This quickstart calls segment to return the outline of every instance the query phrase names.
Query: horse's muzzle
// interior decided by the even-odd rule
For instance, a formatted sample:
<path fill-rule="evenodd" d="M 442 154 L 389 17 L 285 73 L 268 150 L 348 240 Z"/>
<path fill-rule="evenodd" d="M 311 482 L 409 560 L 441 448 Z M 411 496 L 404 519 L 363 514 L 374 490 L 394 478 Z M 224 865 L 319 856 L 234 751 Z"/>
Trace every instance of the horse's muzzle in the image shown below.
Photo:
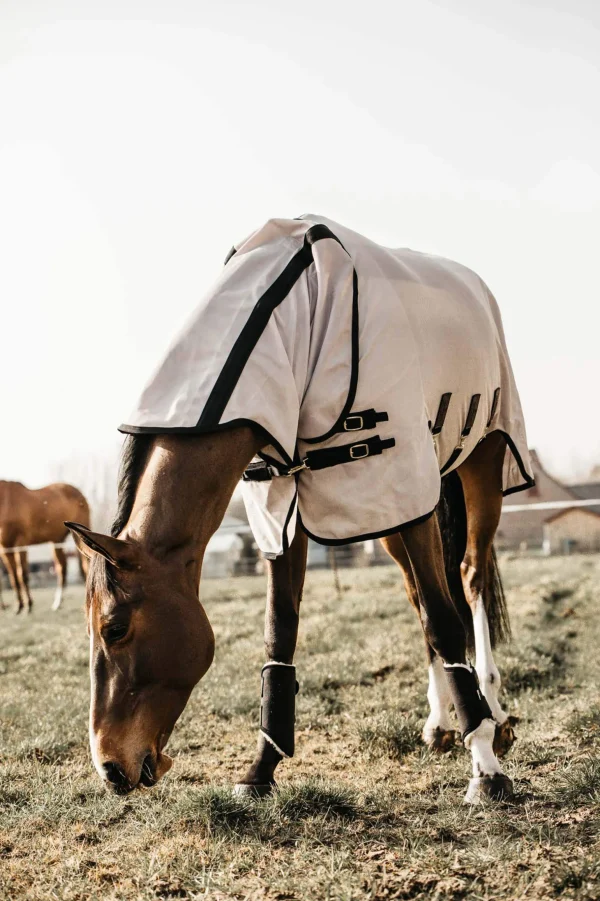
<path fill-rule="evenodd" d="M 115 762 L 110 761 L 103 764 L 102 768 L 104 773 L 105 780 L 116 794 L 125 794 L 131 791 L 135 786 L 131 784 L 123 769 Z"/>
<path fill-rule="evenodd" d="M 137 783 L 131 780 L 127 775 L 123 767 L 113 761 L 106 762 L 102 766 L 104 780 L 113 791 L 118 794 L 124 794 L 128 793 L 138 786 L 150 787 L 156 784 L 157 780 L 157 763 L 155 758 L 152 754 L 148 754 L 144 759 Z"/>

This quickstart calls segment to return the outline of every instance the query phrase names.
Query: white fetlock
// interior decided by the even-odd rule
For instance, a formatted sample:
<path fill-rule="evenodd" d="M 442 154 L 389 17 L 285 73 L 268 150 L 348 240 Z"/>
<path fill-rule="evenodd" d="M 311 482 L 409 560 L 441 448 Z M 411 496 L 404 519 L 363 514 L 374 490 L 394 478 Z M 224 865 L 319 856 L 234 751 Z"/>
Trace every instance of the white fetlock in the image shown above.
<path fill-rule="evenodd" d="M 465 737 L 464 744 L 471 751 L 473 766 L 473 777 L 470 781 L 464 800 L 466 804 L 475 805 L 487 800 L 498 801 L 511 799 L 514 794 L 512 782 L 503 772 L 492 748 L 496 725 L 491 719 L 485 719 L 475 730 Z"/>
<path fill-rule="evenodd" d="M 426 744 L 430 745 L 435 743 L 437 732 L 452 732 L 454 728 L 450 714 L 452 700 L 446 676 L 441 659 L 436 657 L 429 666 L 429 682 L 427 696 L 430 708 L 430 712 L 423 730 L 423 739 Z"/>
<path fill-rule="evenodd" d="M 493 751 L 493 742 L 496 726 L 495 722 L 491 719 L 484 719 L 477 728 L 464 738 L 464 746 L 472 753 L 473 776 L 477 777 L 492 776 L 503 773 L 501 767 Z"/>

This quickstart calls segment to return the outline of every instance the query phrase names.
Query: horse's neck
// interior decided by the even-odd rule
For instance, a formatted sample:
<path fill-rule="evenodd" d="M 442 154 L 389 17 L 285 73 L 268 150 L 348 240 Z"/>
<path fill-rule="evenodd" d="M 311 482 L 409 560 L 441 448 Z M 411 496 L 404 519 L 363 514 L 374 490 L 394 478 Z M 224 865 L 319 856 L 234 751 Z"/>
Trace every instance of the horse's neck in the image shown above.
<path fill-rule="evenodd" d="M 263 443 L 250 428 L 243 427 L 205 435 L 189 436 L 159 436 L 154 440 L 145 469 L 139 483 L 129 521 L 121 536 L 130 536 L 155 555 L 162 556 L 183 548 L 189 548 L 194 556 L 202 555 L 209 539 L 221 522 L 236 485 L 248 463 L 261 447 Z"/>

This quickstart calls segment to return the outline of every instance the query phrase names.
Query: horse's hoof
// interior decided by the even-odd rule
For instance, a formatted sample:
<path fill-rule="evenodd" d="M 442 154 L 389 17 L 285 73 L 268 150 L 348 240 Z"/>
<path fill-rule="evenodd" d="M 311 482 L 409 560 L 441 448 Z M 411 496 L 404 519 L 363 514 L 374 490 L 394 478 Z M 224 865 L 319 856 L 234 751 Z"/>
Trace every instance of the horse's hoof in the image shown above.
<path fill-rule="evenodd" d="M 15 615 L 18 615 L 22 612 L 24 608 L 21 606 L 19 607 L 17 607 L 15 611 Z"/>
<path fill-rule="evenodd" d="M 234 785 L 233 794 L 238 797 L 242 797 L 258 799 L 267 796 L 273 792 L 276 787 L 276 783 L 272 782 L 273 783 L 261 784 L 238 783 Z"/>
<path fill-rule="evenodd" d="M 514 798 L 514 793 L 512 781 L 505 775 L 500 773 L 492 776 L 475 777 L 470 780 L 468 789 L 464 799 L 465 804 L 475 805 L 483 802 L 487 799 L 495 801 L 505 801 Z"/>
<path fill-rule="evenodd" d="M 444 730 L 437 726 L 433 732 L 424 737 L 425 742 L 430 750 L 442 754 L 449 752 L 454 747 L 457 733 L 453 730 Z"/>
<path fill-rule="evenodd" d="M 496 724 L 495 733 L 493 741 L 493 750 L 495 755 L 500 758 L 505 757 L 516 740 L 516 735 L 513 727 L 518 721 L 518 717 L 510 716 L 501 724 Z"/>

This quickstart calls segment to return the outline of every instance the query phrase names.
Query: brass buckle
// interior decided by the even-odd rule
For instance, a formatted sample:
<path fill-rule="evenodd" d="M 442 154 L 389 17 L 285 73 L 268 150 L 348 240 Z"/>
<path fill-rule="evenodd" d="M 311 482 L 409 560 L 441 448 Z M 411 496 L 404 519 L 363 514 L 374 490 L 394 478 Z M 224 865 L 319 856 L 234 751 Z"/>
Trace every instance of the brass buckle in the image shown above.
<path fill-rule="evenodd" d="M 351 459 L 360 459 L 365 458 L 369 456 L 369 445 L 366 443 L 360 443 L 350 447 L 349 452 Z M 365 452 L 358 453 L 359 450 Z"/>
<path fill-rule="evenodd" d="M 351 415 L 346 418 L 344 422 L 344 431 L 355 431 L 364 429 L 364 424 L 363 417 L 359 415 Z M 359 423 L 356 425 L 350 425 L 349 423 L 354 420 Z"/>
<path fill-rule="evenodd" d="M 291 476 L 300 471 L 308 468 L 307 462 L 305 458 L 302 463 L 291 468 L 287 472 L 283 474 L 286 478 L 287 477 Z"/>

